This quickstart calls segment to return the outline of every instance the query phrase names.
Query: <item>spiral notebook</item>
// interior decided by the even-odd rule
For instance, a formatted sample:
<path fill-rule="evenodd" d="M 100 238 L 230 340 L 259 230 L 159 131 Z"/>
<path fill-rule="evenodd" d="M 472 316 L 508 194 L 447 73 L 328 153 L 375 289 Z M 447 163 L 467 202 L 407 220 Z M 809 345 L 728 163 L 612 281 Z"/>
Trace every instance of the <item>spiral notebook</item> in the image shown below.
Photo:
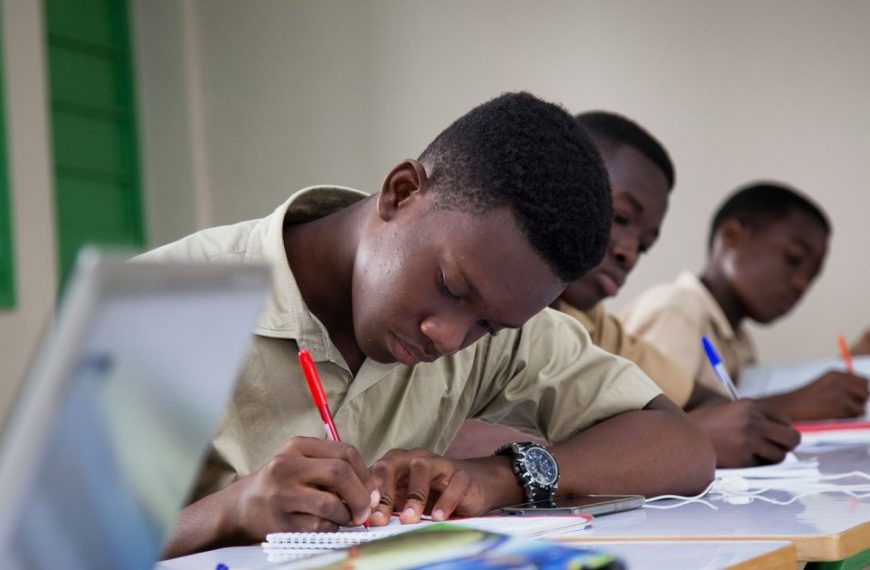
<path fill-rule="evenodd" d="M 395 515 L 386 526 L 377 529 L 367 530 L 363 527 L 354 527 L 342 528 L 338 532 L 320 533 L 269 533 L 262 545 L 267 551 L 282 552 L 286 554 L 290 551 L 317 552 L 348 547 L 407 532 L 434 524 L 431 520 L 425 520 L 415 524 L 401 524 Z M 532 538 L 541 538 L 580 533 L 591 526 L 592 515 L 579 515 L 526 517 L 497 516 L 451 519 L 449 523 L 479 530 Z"/>

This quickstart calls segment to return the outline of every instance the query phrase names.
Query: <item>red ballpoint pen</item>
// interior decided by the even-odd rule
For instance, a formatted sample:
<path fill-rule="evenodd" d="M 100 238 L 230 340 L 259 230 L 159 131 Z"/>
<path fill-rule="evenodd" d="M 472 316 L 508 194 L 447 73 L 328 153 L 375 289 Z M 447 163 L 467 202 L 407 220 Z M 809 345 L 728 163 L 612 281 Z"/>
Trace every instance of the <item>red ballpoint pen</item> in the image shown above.
<path fill-rule="evenodd" d="M 327 398 L 315 366 L 309 352 L 305 349 L 299 350 L 299 361 L 315 405 L 319 412 L 325 428 L 327 439 L 338 442 L 341 441 L 336 427 L 328 407 Z"/>
<path fill-rule="evenodd" d="M 325 429 L 327 439 L 338 442 L 341 441 L 333 419 L 328 407 L 328 402 L 316 368 L 309 352 L 305 349 L 301 349 L 298 355 L 300 364 L 315 405 L 319 412 Z M 369 528 L 369 524 L 366 520 L 362 525 L 367 529 Z"/>
<path fill-rule="evenodd" d="M 841 333 L 837 339 L 838 344 L 847 372 L 851 374 L 853 373 L 853 369 L 852 360 L 849 348 L 845 338 Z"/>

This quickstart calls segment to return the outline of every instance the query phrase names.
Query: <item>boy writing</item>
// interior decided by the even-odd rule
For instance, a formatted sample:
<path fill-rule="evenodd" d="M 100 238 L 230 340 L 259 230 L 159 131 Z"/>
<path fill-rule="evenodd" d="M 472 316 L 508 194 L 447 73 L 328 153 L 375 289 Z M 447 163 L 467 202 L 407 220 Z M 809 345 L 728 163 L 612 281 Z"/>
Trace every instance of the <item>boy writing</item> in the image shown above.
<path fill-rule="evenodd" d="M 680 406 L 687 405 L 694 381 L 688 373 L 649 342 L 626 332 L 619 320 L 605 311 L 602 302 L 607 297 L 616 295 L 643 254 L 649 251 L 659 236 L 675 177 L 673 164 L 662 144 L 641 127 L 629 119 L 608 112 L 591 112 L 577 115 L 576 120 L 592 138 L 602 156 L 610 178 L 614 205 L 609 246 L 601 263 L 568 286 L 553 306 L 577 319 L 589 332 L 594 343 L 604 349 L 635 362 Z M 786 418 L 758 400 L 742 400 L 689 414 L 714 443 L 719 467 L 731 467 L 751 465 L 760 462 L 779 462 L 799 441 L 799 434 L 789 426 Z M 476 456 L 515 438 L 519 435 L 507 428 L 471 420 L 464 424 L 448 452 L 450 456 L 460 458 Z"/>
<path fill-rule="evenodd" d="M 705 359 L 699 339 L 706 334 L 717 347 L 730 374 L 738 380 L 741 367 L 756 361 L 755 349 L 743 325 L 746 319 L 766 324 L 781 318 L 797 304 L 821 270 L 827 250 L 830 225 L 820 208 L 792 189 L 773 183 L 756 183 L 740 189 L 725 201 L 714 216 L 708 242 L 709 260 L 699 279 L 686 271 L 672 283 L 652 288 L 633 301 L 620 315 L 628 330 L 657 345 L 695 379 L 690 407 L 726 401 L 725 393 Z M 805 420 L 848 417 L 862 414 L 868 397 L 867 379 L 846 372 L 830 371 L 805 387 L 788 393 L 760 399 L 764 403 L 793 420 Z"/>
<path fill-rule="evenodd" d="M 387 175 L 377 196 L 344 188 L 316 187 L 297 193 L 267 218 L 202 232 L 144 255 L 144 259 L 194 259 L 204 261 L 269 261 L 275 269 L 275 285 L 236 392 L 215 439 L 192 503 L 183 510 L 169 546 L 168 555 L 261 539 L 267 531 L 330 530 L 349 524 L 384 525 L 395 510 L 404 522 L 416 522 L 425 511 L 439 521 L 453 514 L 478 515 L 503 505 L 524 502 L 535 493 L 695 492 L 710 482 L 714 458 L 708 442 L 635 366 L 596 349 L 576 322 L 544 308 L 557 298 L 567 283 L 598 263 L 607 241 L 611 207 L 606 173 L 594 146 L 564 110 L 524 93 L 503 95 L 472 110 L 441 133 L 417 160 L 404 160 Z M 562 470 L 558 482 L 539 480 L 523 488 L 515 475 L 516 452 L 461 461 L 440 457 L 466 417 L 503 420 L 555 443 L 536 457 Z M 298 348 L 306 347 L 315 359 L 344 444 L 322 440 L 322 427 L 295 359 Z"/>

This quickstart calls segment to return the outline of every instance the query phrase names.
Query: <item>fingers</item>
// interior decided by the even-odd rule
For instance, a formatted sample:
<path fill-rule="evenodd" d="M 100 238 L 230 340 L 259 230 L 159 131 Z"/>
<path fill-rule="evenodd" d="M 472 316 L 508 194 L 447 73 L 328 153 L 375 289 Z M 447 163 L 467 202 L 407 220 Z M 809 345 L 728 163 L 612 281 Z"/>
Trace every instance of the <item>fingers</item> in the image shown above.
<path fill-rule="evenodd" d="M 784 459 L 789 450 L 765 438 L 759 438 L 754 442 L 753 449 L 753 455 L 758 459 L 760 463 L 779 463 Z"/>
<path fill-rule="evenodd" d="M 404 451 L 399 450 L 388 454 L 372 466 L 372 471 L 380 486 L 381 500 L 370 521 L 375 526 L 386 524 L 394 511 L 398 511 L 401 522 L 405 524 L 418 522 L 423 514 L 430 510 L 434 520 L 446 520 L 460 507 L 469 513 L 481 513 L 486 511 L 484 495 L 478 492 L 471 493 L 475 480 L 467 470 L 469 466 L 422 450 Z M 470 504 L 469 497 L 475 499 Z"/>
<path fill-rule="evenodd" d="M 785 426 L 778 423 L 770 422 L 766 422 L 764 428 L 764 438 L 774 445 L 787 451 L 794 449 L 800 443 L 801 437 L 799 432 L 789 426 Z"/>
<path fill-rule="evenodd" d="M 356 476 L 360 481 L 366 482 L 372 477 L 357 449 L 352 445 L 345 443 L 306 437 L 298 437 L 290 440 L 284 449 L 307 457 L 340 459 L 347 462 L 354 472 Z"/>
<path fill-rule="evenodd" d="M 269 532 L 335 532 L 339 530 L 339 525 L 311 514 L 301 514 L 295 513 L 282 516 L 279 526 Z"/>
<path fill-rule="evenodd" d="M 334 531 L 340 526 L 348 526 L 353 522 L 351 512 L 346 504 L 338 497 L 334 493 L 309 487 L 304 487 L 283 493 L 279 496 L 273 498 L 273 506 L 278 509 L 281 514 L 278 519 L 286 521 L 288 529 L 302 530 L 324 527 Z M 293 525 L 305 523 L 302 527 Z"/>
<path fill-rule="evenodd" d="M 346 524 L 352 520 L 355 524 L 361 524 L 368 519 L 371 514 L 372 497 L 368 487 L 357 478 L 351 466 L 345 461 L 338 459 L 320 459 L 312 461 L 307 479 L 309 483 L 333 492 L 331 496 L 335 497 L 346 504 L 346 508 L 353 515 L 346 521 L 342 521 L 341 524 Z"/>
<path fill-rule="evenodd" d="M 397 465 L 389 459 L 389 454 L 372 465 L 371 471 L 378 485 L 378 490 L 379 498 L 378 505 L 374 508 L 369 520 L 373 526 L 382 526 L 387 524 L 394 510 L 395 499 L 396 495 L 396 483 Z"/>
<path fill-rule="evenodd" d="M 827 394 L 833 408 L 833 413 L 829 414 L 834 417 L 852 417 L 864 414 L 868 395 L 868 384 L 867 379 L 857 375 L 840 372 L 831 373 L 831 382 L 827 389 Z"/>
<path fill-rule="evenodd" d="M 374 483 L 357 449 L 349 444 L 309 438 L 294 438 L 285 447 L 286 453 L 292 457 L 300 455 L 309 459 L 302 466 L 295 461 L 289 467 L 282 462 L 279 468 L 285 470 L 291 469 L 296 477 L 302 477 L 306 484 L 332 491 L 342 501 L 346 504 L 352 517 L 340 524 L 354 523 L 361 524 L 369 518 L 374 500 L 372 494 Z M 275 481 L 281 481 L 286 475 L 282 473 L 275 473 Z M 302 508 L 302 512 L 313 512 L 308 509 Z"/>
<path fill-rule="evenodd" d="M 465 497 L 471 486 L 471 478 L 468 473 L 462 470 L 457 470 L 453 474 L 437 501 L 433 506 L 432 511 L 432 516 L 433 520 L 440 521 L 446 520 L 455 512 L 461 501 Z"/>
<path fill-rule="evenodd" d="M 408 468 L 407 488 L 404 494 L 404 504 L 395 505 L 400 512 L 400 521 L 404 524 L 419 522 L 421 516 L 424 512 L 429 498 L 430 487 L 434 469 L 433 461 L 428 458 L 416 457 L 409 461 Z"/>
<path fill-rule="evenodd" d="M 845 378 L 849 393 L 854 397 L 862 402 L 866 402 L 870 393 L 870 388 L 868 388 L 868 380 L 864 377 L 852 374 L 848 374 Z"/>

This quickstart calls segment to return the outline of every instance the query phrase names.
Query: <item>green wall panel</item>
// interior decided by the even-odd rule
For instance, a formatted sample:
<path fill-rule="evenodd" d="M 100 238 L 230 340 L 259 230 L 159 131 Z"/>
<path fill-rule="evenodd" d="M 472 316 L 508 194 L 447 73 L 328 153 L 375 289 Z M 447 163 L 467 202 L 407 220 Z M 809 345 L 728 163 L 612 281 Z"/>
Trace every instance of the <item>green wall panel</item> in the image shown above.
<path fill-rule="evenodd" d="M 0 310 L 15 307 L 16 298 L 14 250 L 12 238 L 14 234 L 12 222 L 13 222 L 12 205 L 8 181 L 7 166 L 6 139 L 7 135 L 5 118 L 4 87 L 4 72 L 0 66 Z M 2 61 L 2 49 L 0 49 L 0 61 Z"/>
<path fill-rule="evenodd" d="M 130 39 L 127 6 L 123 0 L 45 0 L 55 184 L 55 198 L 60 274 L 64 282 L 79 248 L 86 244 L 140 248 L 144 245 L 144 235 Z"/>

